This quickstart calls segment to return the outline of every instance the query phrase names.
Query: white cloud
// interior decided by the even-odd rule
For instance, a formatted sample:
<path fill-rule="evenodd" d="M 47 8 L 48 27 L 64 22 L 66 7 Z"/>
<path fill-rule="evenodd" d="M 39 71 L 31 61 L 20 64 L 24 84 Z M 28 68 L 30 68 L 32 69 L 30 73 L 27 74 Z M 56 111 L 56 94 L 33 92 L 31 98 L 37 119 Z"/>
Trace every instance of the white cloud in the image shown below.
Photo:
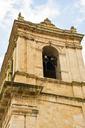
<path fill-rule="evenodd" d="M 80 17 L 79 15 L 75 22 L 77 25 L 85 21 L 85 0 L 76 0 L 75 3 L 74 7 L 78 10 L 77 11 L 76 15 L 79 14 L 80 14 Z"/>
<path fill-rule="evenodd" d="M 79 0 L 78 3 L 78 7 L 79 7 L 81 12 L 85 12 L 85 0 Z"/>
<path fill-rule="evenodd" d="M 47 17 L 52 18 L 53 18 L 59 15 L 59 13 L 60 13 L 57 5 L 56 0 L 54 0 L 54 3 L 53 0 L 49 0 L 45 3 L 39 6 L 33 6 L 33 2 L 35 1 L 31 0 L 17 0 L 19 1 L 15 0 L 2 0 L 4 1 L 0 1 L 0 22 L 3 24 L 10 24 L 11 21 L 9 21 L 13 18 L 14 20 L 15 16 L 16 18 L 18 14 L 21 10 L 22 13 L 26 18 L 35 22 L 38 22 Z"/>
<path fill-rule="evenodd" d="M 9 0 L 5 1 L 7 0 L 2 0 L 4 1 L 0 1 L 0 19 L 4 19 L 3 18 L 10 7 L 11 3 L 11 1 Z"/>
<path fill-rule="evenodd" d="M 0 2 L 0 24 L 1 28 L 3 25 L 5 28 L 5 25 L 10 24 L 12 18 L 13 20 L 23 8 L 26 4 L 26 6 L 29 5 L 28 7 L 28 9 L 32 0 L 20 0 L 16 1 L 18 0 L 3 0 L 1 1 Z M 27 5 L 26 1 L 29 3 Z"/>
<path fill-rule="evenodd" d="M 60 14 L 59 8 L 55 0 L 54 1 L 53 3 L 53 0 L 48 0 L 47 3 L 44 4 L 39 6 L 33 7 L 34 8 L 30 7 L 28 8 L 27 4 L 25 2 L 25 5 L 22 10 L 23 13 L 26 13 L 24 15 L 30 20 L 34 22 L 39 22 L 46 18 L 47 17 L 52 19 L 56 17 Z"/>

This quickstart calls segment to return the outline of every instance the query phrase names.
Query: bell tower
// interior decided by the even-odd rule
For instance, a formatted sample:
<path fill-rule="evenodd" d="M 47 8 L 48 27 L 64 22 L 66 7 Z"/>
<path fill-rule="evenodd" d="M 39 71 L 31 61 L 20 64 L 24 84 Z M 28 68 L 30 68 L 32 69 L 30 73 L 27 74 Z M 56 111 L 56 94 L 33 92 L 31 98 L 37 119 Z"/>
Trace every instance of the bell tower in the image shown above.
<path fill-rule="evenodd" d="M 41 23 L 37 24 L 25 20 L 19 13 L 18 20 L 14 20 L 14 22 L 9 40 L 9 43 L 7 51 L 5 55 L 0 74 L 0 128 L 45 128 L 43 127 L 50 128 L 85 128 L 85 69 L 82 56 L 81 49 L 82 51 L 81 41 L 84 35 L 77 32 L 77 30 L 73 26 L 68 30 L 64 30 L 57 27 L 47 18 Z"/>

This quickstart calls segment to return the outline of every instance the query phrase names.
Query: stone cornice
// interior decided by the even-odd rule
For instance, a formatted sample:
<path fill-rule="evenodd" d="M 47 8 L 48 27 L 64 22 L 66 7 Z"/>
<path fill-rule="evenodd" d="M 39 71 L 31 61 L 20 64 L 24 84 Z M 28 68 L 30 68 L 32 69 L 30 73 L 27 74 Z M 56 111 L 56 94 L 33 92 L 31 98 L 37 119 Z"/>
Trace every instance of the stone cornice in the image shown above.
<path fill-rule="evenodd" d="M 27 95 L 38 95 L 40 92 L 41 94 L 41 92 L 43 88 L 43 86 L 35 85 L 23 83 L 18 82 L 6 81 L 5 80 L 4 86 L 2 90 L 2 94 L 1 92 L 0 97 L 2 98 L 3 93 L 6 88 L 8 88 L 8 90 L 5 91 L 12 93 L 12 89 L 14 93 L 15 92 L 16 92 L 20 94 L 24 91 L 24 93 L 25 91 Z M 10 88 L 11 89 L 9 89 L 9 88 Z"/>
<path fill-rule="evenodd" d="M 22 29 L 22 30 L 34 32 L 38 33 L 52 36 L 56 37 L 65 38 L 72 39 L 76 39 L 80 41 L 81 41 L 84 35 L 83 34 L 75 33 L 77 32 L 72 33 L 70 30 L 66 30 L 60 29 L 54 26 L 53 27 L 49 27 L 49 25 L 36 24 L 28 21 L 21 21 L 15 20 L 14 23 L 15 27 L 16 25 L 18 29 Z"/>
<path fill-rule="evenodd" d="M 38 111 L 37 106 L 31 106 L 19 104 L 14 104 L 13 102 L 12 109 L 12 113 L 15 114 L 27 116 L 26 115 L 37 117 L 39 110 Z"/>
<path fill-rule="evenodd" d="M 35 34 L 34 36 L 30 34 L 30 36 L 28 33 L 24 33 L 24 31 L 20 32 L 22 31 L 18 30 L 18 36 L 22 38 L 24 38 L 28 40 L 35 41 L 36 43 L 40 43 L 45 44 L 43 43 L 49 44 L 49 42 L 51 42 L 51 46 L 52 45 L 54 45 L 58 47 L 63 47 L 75 49 L 77 48 L 78 49 L 82 49 L 82 46 L 79 44 L 73 43 L 73 41 L 70 43 L 66 42 L 68 41 L 64 41 L 63 40 L 64 44 L 60 44 L 62 45 L 55 43 L 57 44 L 53 44 L 52 42 L 55 40 L 52 41 L 51 39 L 47 39 L 51 41 L 48 42 L 47 43 L 43 41 L 39 41 L 38 39 L 35 39 Z M 38 38 L 38 35 L 37 36 Z M 42 37 L 41 36 L 41 38 L 42 38 Z M 56 41 L 57 43 L 57 40 Z"/>
<path fill-rule="evenodd" d="M 71 100 L 82 101 L 80 102 L 85 102 L 85 98 L 81 98 L 72 96 L 73 97 L 69 96 L 60 95 L 49 93 L 47 93 L 43 92 L 43 84 L 42 86 L 36 85 L 34 85 L 22 83 L 17 82 L 5 81 L 4 86 L 4 87 L 1 94 L 0 95 L 0 100 L 7 98 L 5 99 L 11 99 L 8 97 L 12 96 L 10 97 L 14 96 L 12 95 L 17 96 L 16 94 L 24 96 L 30 96 L 28 95 L 33 96 L 34 96 L 34 97 L 41 94 L 48 95 L 50 95 L 63 98 Z M 78 82 L 74 82 L 75 84 L 76 86 Z"/>
<path fill-rule="evenodd" d="M 76 82 L 78 81 L 67 82 L 57 79 L 48 78 L 44 77 L 39 77 L 33 74 L 30 74 L 25 72 L 21 72 L 17 71 L 17 73 L 16 71 L 13 78 L 14 80 L 15 75 L 20 75 L 25 76 L 29 78 L 33 78 L 37 80 L 40 80 L 46 82 L 54 83 L 58 84 L 62 84 L 70 86 L 76 85 L 77 86 L 85 86 L 85 82 Z"/>
<path fill-rule="evenodd" d="M 74 101 L 83 102 L 85 103 L 85 98 L 83 98 L 74 97 L 68 96 L 70 97 L 62 95 L 57 95 L 49 93 L 45 93 L 41 92 L 42 95 L 53 96 L 55 96 L 57 98 L 65 99 Z"/>
<path fill-rule="evenodd" d="M 84 102 L 85 102 L 85 98 L 82 98 L 71 96 L 58 95 L 56 94 L 43 92 L 43 85 L 41 86 L 28 84 L 16 82 L 6 81 L 5 80 L 4 87 L 1 94 L 0 95 L 0 99 L 2 102 L 0 103 L 0 107 L 1 109 L 1 103 L 3 106 L 4 105 L 2 108 L 6 108 L 5 107 L 5 105 L 5 104 L 4 104 L 3 103 L 7 102 L 6 105 L 7 106 L 8 102 L 8 99 L 10 99 L 10 101 L 13 96 L 18 97 L 16 96 L 24 97 L 22 96 L 26 97 L 24 96 L 29 97 L 30 96 L 35 97 L 41 95 L 45 94 L 43 95 L 55 96 L 56 98 L 60 98 L 58 97 L 62 98 L 75 101 Z M 5 99 L 5 102 L 2 101 L 4 101 Z M 3 110 L 2 112 L 4 112 Z"/>

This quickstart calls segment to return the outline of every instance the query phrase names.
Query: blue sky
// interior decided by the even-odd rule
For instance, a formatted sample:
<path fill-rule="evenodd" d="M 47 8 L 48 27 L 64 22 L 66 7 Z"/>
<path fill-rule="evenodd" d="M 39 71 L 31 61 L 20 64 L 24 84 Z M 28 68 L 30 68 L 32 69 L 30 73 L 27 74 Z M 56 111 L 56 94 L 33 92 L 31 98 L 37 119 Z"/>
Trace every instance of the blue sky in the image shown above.
<path fill-rule="evenodd" d="M 48 17 L 56 26 L 61 28 L 64 29 L 70 29 L 71 26 L 75 26 L 76 27 L 78 32 L 81 33 L 85 34 L 85 0 L 0 0 L 0 67 L 1 67 L 5 52 L 6 52 L 8 44 L 8 42 L 10 34 L 14 19 L 16 19 L 18 15 L 19 12 L 21 12 L 25 19 L 34 22 L 40 22 L 44 20 L 44 19 Z M 83 56 L 85 62 L 85 36 L 82 42 L 83 50 Z"/>

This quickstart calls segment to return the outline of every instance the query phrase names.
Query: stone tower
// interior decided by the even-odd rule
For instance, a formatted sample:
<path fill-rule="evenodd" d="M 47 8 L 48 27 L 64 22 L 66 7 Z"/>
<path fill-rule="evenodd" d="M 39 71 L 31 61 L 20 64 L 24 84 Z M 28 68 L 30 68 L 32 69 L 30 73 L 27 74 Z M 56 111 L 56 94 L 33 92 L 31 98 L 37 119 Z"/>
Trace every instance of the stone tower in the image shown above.
<path fill-rule="evenodd" d="M 63 30 L 58 28 L 54 25 L 51 22 L 48 18 L 42 22 L 38 24 L 32 23 L 24 20 L 20 13 L 18 19 L 19 20 L 15 20 L 13 26 L 9 41 L 8 49 L 5 55 L 0 74 L 0 128 L 85 128 L 85 70 L 84 66 L 81 52 L 82 48 L 80 43 L 84 35 L 77 33 L 76 29 L 72 26 L 70 30 Z"/>

